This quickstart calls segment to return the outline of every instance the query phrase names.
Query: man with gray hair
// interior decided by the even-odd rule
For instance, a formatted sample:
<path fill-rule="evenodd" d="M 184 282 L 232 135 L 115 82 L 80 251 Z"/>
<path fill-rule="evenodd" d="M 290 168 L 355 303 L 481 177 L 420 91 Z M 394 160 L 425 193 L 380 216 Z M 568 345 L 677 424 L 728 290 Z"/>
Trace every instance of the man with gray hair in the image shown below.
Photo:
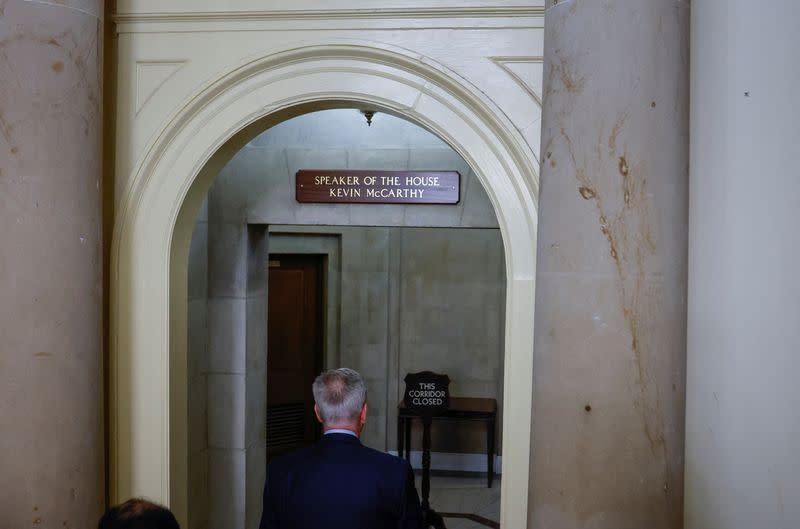
<path fill-rule="evenodd" d="M 411 466 L 403 459 L 363 446 L 359 439 L 367 417 L 366 386 L 360 374 L 352 369 L 342 368 L 322 372 L 312 385 L 315 402 L 315 415 L 325 431 L 322 439 L 315 444 L 275 459 L 268 466 L 263 499 L 263 511 L 260 529 L 423 529 L 422 514 Z"/>

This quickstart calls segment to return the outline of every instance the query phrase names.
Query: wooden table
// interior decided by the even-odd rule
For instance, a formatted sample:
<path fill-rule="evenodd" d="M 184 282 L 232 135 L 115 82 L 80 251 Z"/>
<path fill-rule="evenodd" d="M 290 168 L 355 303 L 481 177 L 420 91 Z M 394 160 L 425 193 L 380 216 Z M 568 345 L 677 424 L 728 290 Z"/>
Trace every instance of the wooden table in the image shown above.
<path fill-rule="evenodd" d="M 450 408 L 443 414 L 433 418 L 433 420 L 464 421 L 480 421 L 486 423 L 487 445 L 487 485 L 490 489 L 493 483 L 494 471 L 495 436 L 497 405 L 496 399 L 488 398 L 468 398 L 450 397 Z M 418 416 L 411 414 L 402 401 L 398 406 L 398 426 L 397 431 L 398 455 L 410 461 L 411 429 L 412 420 Z"/>

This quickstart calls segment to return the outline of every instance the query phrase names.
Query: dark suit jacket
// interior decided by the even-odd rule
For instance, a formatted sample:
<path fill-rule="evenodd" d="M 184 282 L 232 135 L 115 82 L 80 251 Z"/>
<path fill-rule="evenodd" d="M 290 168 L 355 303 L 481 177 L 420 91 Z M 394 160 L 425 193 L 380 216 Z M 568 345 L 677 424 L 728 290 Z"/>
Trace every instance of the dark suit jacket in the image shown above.
<path fill-rule="evenodd" d="M 363 446 L 357 437 L 341 433 L 327 434 L 316 444 L 277 458 L 268 465 L 263 502 L 263 511 L 260 529 L 423 529 L 422 514 L 411 468 L 407 462 L 397 457 Z"/>

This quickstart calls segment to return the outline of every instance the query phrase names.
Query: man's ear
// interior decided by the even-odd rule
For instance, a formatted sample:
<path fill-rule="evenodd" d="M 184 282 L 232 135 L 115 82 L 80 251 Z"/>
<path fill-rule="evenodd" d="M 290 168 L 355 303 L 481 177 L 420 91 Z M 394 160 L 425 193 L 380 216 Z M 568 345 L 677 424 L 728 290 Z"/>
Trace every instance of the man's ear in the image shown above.
<path fill-rule="evenodd" d="M 314 408 L 314 412 L 318 422 L 323 423 L 323 419 L 322 419 L 318 405 L 315 402 Z"/>
<path fill-rule="evenodd" d="M 365 402 L 362 407 L 360 415 L 360 421 L 362 425 L 365 424 L 367 416 L 368 408 L 367 403 Z"/>

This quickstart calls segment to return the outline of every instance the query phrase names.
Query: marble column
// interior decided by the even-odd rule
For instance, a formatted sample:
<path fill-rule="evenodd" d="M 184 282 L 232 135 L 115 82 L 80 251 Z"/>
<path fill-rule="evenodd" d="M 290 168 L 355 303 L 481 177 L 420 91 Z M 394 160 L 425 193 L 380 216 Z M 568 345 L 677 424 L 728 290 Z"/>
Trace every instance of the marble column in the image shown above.
<path fill-rule="evenodd" d="M 689 2 L 673 0 L 564 0 L 548 4 L 546 13 L 543 127 L 535 334 L 531 525 L 538 529 L 676 529 L 682 527 L 685 384 L 688 193 L 688 158 Z"/>
<path fill-rule="evenodd" d="M 800 5 L 796 0 L 769 1 L 769 9 L 754 9 L 752 2 L 741 0 L 695 2 L 692 15 L 690 227 L 686 449 L 686 494 L 685 525 L 687 529 L 791 529 L 800 527 L 800 382 L 800 283 L 797 278 L 800 267 L 798 148 L 800 141 L 800 106 L 797 102 L 797 87 L 800 83 L 800 34 L 797 29 Z"/>
<path fill-rule="evenodd" d="M 36 1 L 0 0 L 0 279 L 0 489 L 0 527 L 84 528 L 96 526 L 104 502 L 103 385 L 101 348 L 100 145 L 100 61 L 102 2 L 95 0 Z"/>

